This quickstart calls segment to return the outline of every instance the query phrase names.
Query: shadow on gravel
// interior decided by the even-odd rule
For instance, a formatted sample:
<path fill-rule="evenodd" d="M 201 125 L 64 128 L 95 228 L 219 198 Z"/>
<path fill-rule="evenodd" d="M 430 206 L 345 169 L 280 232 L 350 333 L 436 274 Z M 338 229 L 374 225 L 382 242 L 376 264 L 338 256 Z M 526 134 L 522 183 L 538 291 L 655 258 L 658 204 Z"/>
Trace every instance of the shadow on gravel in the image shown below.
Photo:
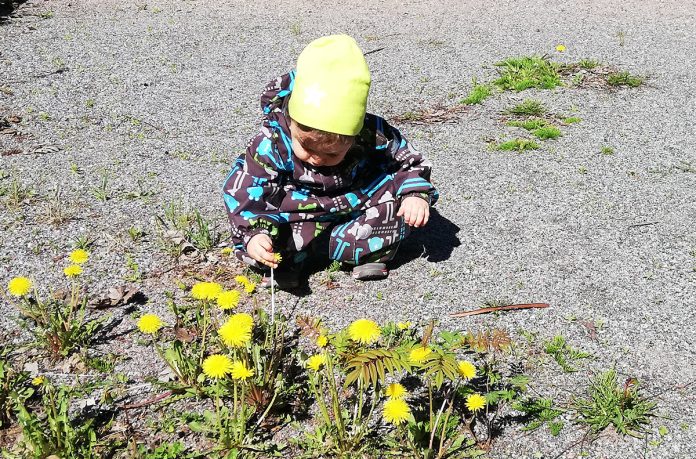
<path fill-rule="evenodd" d="M 18 6 L 27 0 L 11 1 L 13 0 L 0 0 L 0 24 L 7 21 L 9 17 Z"/>
<path fill-rule="evenodd" d="M 390 265 L 390 269 L 396 269 L 413 260 L 419 258 L 424 258 L 430 262 L 440 262 L 449 259 L 455 247 L 458 247 L 461 243 L 457 236 L 460 228 L 449 220 L 441 215 L 435 208 L 432 208 L 429 222 L 425 228 L 414 230 L 410 236 L 402 243 L 395 258 Z"/>

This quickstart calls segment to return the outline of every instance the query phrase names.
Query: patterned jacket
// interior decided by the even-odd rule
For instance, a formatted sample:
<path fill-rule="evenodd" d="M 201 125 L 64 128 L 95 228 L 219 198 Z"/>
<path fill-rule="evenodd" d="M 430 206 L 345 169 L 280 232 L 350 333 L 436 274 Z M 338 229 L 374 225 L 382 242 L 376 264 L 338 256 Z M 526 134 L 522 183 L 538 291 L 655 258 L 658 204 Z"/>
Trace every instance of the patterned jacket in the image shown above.
<path fill-rule="evenodd" d="M 261 95 L 261 105 L 263 116 L 260 132 L 249 141 L 245 152 L 237 158 L 223 185 L 223 196 L 232 228 L 232 239 L 236 249 L 244 250 L 251 237 L 260 233 L 276 236 L 279 224 L 309 221 L 337 221 L 351 214 L 359 213 L 376 204 L 391 200 L 397 201 L 407 195 L 419 195 L 433 204 L 439 194 L 430 182 L 431 164 L 399 132 L 380 117 L 369 113 L 365 115 L 364 126 L 343 161 L 337 166 L 315 167 L 300 161 L 292 152 L 287 105 L 293 87 L 295 74 L 294 70 L 268 83 Z"/>

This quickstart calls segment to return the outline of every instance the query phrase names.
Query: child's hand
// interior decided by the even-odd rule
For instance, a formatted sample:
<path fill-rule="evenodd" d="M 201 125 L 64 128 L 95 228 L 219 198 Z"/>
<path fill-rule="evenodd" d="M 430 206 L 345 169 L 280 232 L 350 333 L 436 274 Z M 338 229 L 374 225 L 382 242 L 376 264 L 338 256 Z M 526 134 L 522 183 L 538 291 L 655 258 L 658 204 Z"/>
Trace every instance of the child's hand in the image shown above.
<path fill-rule="evenodd" d="M 276 269 L 278 266 L 275 255 L 273 251 L 272 242 L 271 238 L 265 234 L 257 234 L 251 239 L 247 245 L 247 253 L 255 260 L 265 265 Z"/>
<path fill-rule="evenodd" d="M 402 200 L 397 216 L 398 217 L 404 215 L 405 223 L 414 227 L 420 227 L 425 225 L 429 218 L 429 203 L 425 200 L 416 196 L 409 196 Z"/>

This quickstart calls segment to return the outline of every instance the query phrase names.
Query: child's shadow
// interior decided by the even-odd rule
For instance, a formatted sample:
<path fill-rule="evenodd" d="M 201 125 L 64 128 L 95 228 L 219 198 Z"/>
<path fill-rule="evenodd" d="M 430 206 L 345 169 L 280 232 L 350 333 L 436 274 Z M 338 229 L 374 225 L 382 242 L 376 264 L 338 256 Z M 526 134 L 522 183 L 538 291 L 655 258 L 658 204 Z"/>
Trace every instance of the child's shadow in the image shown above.
<path fill-rule="evenodd" d="M 389 265 L 390 269 L 396 269 L 409 262 L 417 258 L 424 258 L 430 262 L 439 262 L 449 259 L 455 247 L 461 246 L 461 243 L 457 236 L 460 228 L 449 220 L 441 215 L 435 208 L 431 208 L 430 218 L 427 224 L 424 228 L 414 229 L 409 237 L 402 242 L 393 261 Z"/>

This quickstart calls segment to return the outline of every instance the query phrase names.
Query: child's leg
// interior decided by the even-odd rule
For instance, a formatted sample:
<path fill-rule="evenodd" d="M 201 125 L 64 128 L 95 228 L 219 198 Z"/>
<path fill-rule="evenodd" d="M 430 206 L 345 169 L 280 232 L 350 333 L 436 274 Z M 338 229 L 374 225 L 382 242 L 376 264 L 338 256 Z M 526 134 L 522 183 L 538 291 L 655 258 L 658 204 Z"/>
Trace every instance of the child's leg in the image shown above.
<path fill-rule="evenodd" d="M 410 229 L 404 222 L 403 217 L 395 217 L 399 207 L 393 201 L 388 201 L 369 208 L 365 212 L 355 219 L 337 226 L 332 230 L 329 244 L 329 255 L 332 259 L 355 265 L 376 262 L 385 262 L 394 258 L 400 242 L 408 236 Z"/>

